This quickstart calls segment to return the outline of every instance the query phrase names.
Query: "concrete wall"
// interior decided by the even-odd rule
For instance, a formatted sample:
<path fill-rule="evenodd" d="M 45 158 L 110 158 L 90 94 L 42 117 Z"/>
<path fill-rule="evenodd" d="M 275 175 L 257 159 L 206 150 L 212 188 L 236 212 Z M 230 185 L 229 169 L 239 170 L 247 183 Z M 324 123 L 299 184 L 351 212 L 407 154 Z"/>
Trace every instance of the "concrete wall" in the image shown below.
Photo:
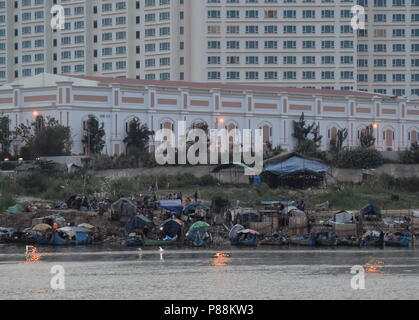
<path fill-rule="evenodd" d="M 363 170 L 355 169 L 345 169 L 335 168 L 331 169 L 330 174 L 327 178 L 328 184 L 332 184 L 338 182 L 346 182 L 359 183 L 363 181 L 363 174 L 379 175 L 383 174 L 387 174 L 397 178 L 419 177 L 419 164 L 414 164 L 410 165 L 404 164 L 386 164 L 376 169 Z"/>
<path fill-rule="evenodd" d="M 144 176 L 161 176 L 165 175 L 172 176 L 185 173 L 192 174 L 197 177 L 202 177 L 206 175 L 210 175 L 224 183 L 235 183 L 239 180 L 239 183 L 249 183 L 249 177 L 244 175 L 243 170 L 239 171 L 236 176 L 234 173 L 234 169 L 230 170 L 225 170 L 218 174 L 213 174 L 211 173 L 215 166 L 200 166 L 180 167 L 182 166 L 174 167 L 165 167 L 150 168 L 127 169 L 105 170 L 96 172 L 96 175 L 100 177 L 107 177 L 111 179 L 128 178 Z"/>
<path fill-rule="evenodd" d="M 235 183 L 237 182 L 245 184 L 249 183 L 249 177 L 244 175 L 243 171 L 238 171 L 236 176 L 234 169 L 230 170 L 225 170 L 218 174 L 212 174 L 211 172 L 216 166 L 192 166 L 190 167 L 163 167 L 149 168 L 129 169 L 107 170 L 95 172 L 98 176 L 113 179 L 126 178 L 142 176 L 151 176 L 174 175 L 188 173 L 195 175 L 197 177 L 201 177 L 209 174 L 224 183 Z M 332 168 L 327 176 L 327 184 L 334 184 L 339 182 L 360 183 L 363 181 L 363 174 L 377 175 L 384 174 L 388 174 L 396 178 L 419 177 L 419 165 L 384 164 L 381 168 L 366 170 Z"/>

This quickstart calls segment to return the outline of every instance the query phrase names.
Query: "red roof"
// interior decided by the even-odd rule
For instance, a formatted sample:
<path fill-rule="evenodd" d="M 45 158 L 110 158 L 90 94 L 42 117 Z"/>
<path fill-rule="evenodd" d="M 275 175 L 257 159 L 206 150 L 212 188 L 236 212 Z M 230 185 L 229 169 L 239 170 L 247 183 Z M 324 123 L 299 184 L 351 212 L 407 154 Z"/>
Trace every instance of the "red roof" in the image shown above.
<path fill-rule="evenodd" d="M 348 95 L 369 97 L 378 96 L 386 96 L 379 94 L 366 92 L 356 91 L 331 90 L 304 88 L 278 87 L 273 86 L 255 85 L 228 84 L 216 83 L 173 81 L 147 80 L 141 79 L 135 79 L 119 78 L 95 76 L 84 76 L 66 75 L 66 76 L 110 84 L 132 85 L 147 86 L 173 87 L 184 88 L 210 89 L 233 90 L 244 91 L 275 92 L 279 93 L 281 92 L 307 94 L 332 95 L 341 95 L 348 96 Z"/>

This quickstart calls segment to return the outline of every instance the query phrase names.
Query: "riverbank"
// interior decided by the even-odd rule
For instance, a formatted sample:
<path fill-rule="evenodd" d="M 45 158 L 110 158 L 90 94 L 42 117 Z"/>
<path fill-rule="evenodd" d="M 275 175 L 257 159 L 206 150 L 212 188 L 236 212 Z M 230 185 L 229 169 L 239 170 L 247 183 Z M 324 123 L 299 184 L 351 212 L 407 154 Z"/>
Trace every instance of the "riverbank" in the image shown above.
<path fill-rule="evenodd" d="M 128 196 L 139 193 L 147 193 L 151 182 L 156 185 L 158 195 L 164 196 L 172 192 L 181 192 L 185 196 L 193 196 L 197 191 L 200 198 L 211 204 L 214 200 L 221 199 L 233 207 L 238 199 L 244 207 L 257 207 L 261 201 L 272 200 L 304 200 L 308 208 L 314 210 L 317 204 L 328 202 L 330 210 L 359 210 L 365 205 L 370 203 L 384 209 L 398 210 L 402 209 L 419 208 L 419 178 L 412 177 L 398 179 L 383 175 L 370 180 L 366 183 L 345 183 L 330 185 L 324 188 L 303 190 L 295 190 L 284 188 L 271 189 L 265 184 L 253 186 L 246 184 L 235 184 L 221 183 L 208 174 L 198 178 L 184 170 L 184 173 L 176 175 L 149 175 L 128 177 L 124 176 L 111 178 L 94 173 L 90 173 L 83 175 L 43 174 L 38 172 L 18 173 L 8 177 L 0 177 L 0 212 L 4 212 L 8 207 L 20 202 L 26 202 L 22 198 L 31 197 L 30 203 L 37 202 L 33 200 L 50 200 L 58 203 L 64 201 L 73 194 L 81 194 L 89 197 L 118 199 L 120 195 Z"/>

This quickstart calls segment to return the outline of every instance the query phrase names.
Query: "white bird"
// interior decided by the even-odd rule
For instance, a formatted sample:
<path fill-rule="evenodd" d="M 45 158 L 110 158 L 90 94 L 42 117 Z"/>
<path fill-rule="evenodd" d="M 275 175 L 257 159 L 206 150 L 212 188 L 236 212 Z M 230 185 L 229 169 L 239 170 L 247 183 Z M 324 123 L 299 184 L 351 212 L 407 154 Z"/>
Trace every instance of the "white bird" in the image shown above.
<path fill-rule="evenodd" d="M 160 246 L 159 249 L 159 251 L 162 252 L 164 252 L 164 248 L 163 250 Z"/>

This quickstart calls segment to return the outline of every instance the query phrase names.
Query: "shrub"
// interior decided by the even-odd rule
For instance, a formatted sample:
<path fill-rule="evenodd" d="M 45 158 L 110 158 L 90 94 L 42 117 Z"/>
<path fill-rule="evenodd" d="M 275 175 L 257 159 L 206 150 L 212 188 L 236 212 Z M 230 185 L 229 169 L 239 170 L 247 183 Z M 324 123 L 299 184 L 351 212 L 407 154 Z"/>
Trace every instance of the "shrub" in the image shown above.
<path fill-rule="evenodd" d="M 412 164 L 419 163 L 419 145 L 416 143 L 411 145 L 410 149 L 402 152 L 400 152 L 400 162 L 406 164 Z"/>
<path fill-rule="evenodd" d="M 352 149 L 346 149 L 338 153 L 335 157 L 333 161 L 333 165 L 340 168 L 365 169 L 376 168 L 384 164 L 384 159 L 380 152 L 372 148 L 366 148 L 359 147 Z"/>
<path fill-rule="evenodd" d="M 11 206 L 15 205 L 16 203 L 14 197 L 9 193 L 3 193 L 0 198 L 0 211 L 2 212 L 4 211 Z"/>
<path fill-rule="evenodd" d="M 38 195 L 48 190 L 48 176 L 42 174 L 38 172 L 34 172 L 32 173 L 27 173 L 20 175 L 18 175 L 16 179 L 16 183 L 18 187 L 21 192 L 29 194 Z"/>
<path fill-rule="evenodd" d="M 201 186 L 214 186 L 218 184 L 218 180 L 213 177 L 214 176 L 208 175 L 202 176 L 199 180 L 198 184 Z"/>
<path fill-rule="evenodd" d="M 3 162 L 1 165 L 0 169 L 6 171 L 12 171 L 16 169 L 16 164 L 11 162 Z"/>

